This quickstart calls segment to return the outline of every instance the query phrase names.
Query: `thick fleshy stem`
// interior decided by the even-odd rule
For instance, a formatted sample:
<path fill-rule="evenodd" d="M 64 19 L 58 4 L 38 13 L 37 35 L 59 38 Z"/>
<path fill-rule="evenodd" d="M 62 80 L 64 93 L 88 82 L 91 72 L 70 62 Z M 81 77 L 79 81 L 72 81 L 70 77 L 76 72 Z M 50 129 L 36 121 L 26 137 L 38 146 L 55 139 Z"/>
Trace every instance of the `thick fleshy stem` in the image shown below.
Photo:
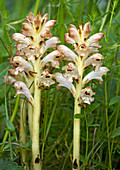
<path fill-rule="evenodd" d="M 33 123 L 32 138 L 32 151 L 33 165 L 33 169 L 35 170 L 39 170 L 41 169 L 40 158 L 39 140 L 39 130 L 40 114 L 41 106 L 40 102 L 41 98 L 41 91 L 39 87 L 38 88 L 38 83 L 40 75 L 40 62 L 39 57 L 35 62 L 35 71 L 37 74 L 35 76 L 35 83 L 34 98 L 34 106 L 33 119 Z"/>
<path fill-rule="evenodd" d="M 80 151 L 80 119 L 78 118 L 74 118 L 73 136 L 73 170 L 78 170 L 79 168 L 79 157 L 80 153 L 79 155 Z M 79 106 L 79 103 L 78 99 L 81 92 L 82 84 L 82 76 L 83 72 L 82 67 L 83 62 L 82 62 L 81 58 L 79 58 L 78 65 L 78 71 L 80 76 L 78 80 L 78 83 L 76 83 L 76 91 L 75 100 L 74 115 L 82 113 L 81 112 L 81 106 Z"/>

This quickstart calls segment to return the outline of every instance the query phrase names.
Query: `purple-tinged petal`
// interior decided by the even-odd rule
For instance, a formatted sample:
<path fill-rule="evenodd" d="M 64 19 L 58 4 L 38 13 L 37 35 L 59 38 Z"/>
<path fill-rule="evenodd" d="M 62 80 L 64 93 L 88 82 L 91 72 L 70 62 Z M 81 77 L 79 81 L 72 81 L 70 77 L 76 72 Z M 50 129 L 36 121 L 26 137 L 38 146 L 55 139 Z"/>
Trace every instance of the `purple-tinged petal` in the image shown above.
<path fill-rule="evenodd" d="M 58 37 L 54 37 L 50 38 L 50 39 L 46 41 L 45 50 L 45 51 L 49 48 L 56 48 L 56 44 L 58 43 L 62 43 L 61 42 Z"/>
<path fill-rule="evenodd" d="M 54 74 L 54 78 L 55 78 L 57 82 L 58 82 L 60 83 L 56 86 L 58 87 L 63 86 L 69 89 L 70 91 L 73 95 L 74 97 L 75 95 L 75 89 L 74 85 L 70 82 L 64 77 L 63 76 L 61 73 L 56 73 Z"/>
<path fill-rule="evenodd" d="M 52 80 L 53 76 L 52 74 L 51 74 L 46 70 L 42 72 L 40 77 L 39 80 L 39 87 L 44 86 L 48 86 L 48 87 L 53 84 L 55 84 L 55 81 Z"/>
<path fill-rule="evenodd" d="M 49 28 L 49 29 L 53 27 L 56 22 L 56 20 L 49 20 L 49 21 L 45 23 L 44 27 Z"/>
<path fill-rule="evenodd" d="M 52 67 L 59 68 L 59 56 L 62 54 L 57 50 L 54 51 L 50 53 L 46 56 L 44 58 L 41 62 L 41 67 L 44 67 L 46 63 L 51 62 L 52 66 Z"/>
<path fill-rule="evenodd" d="M 76 66 L 72 63 L 69 63 L 69 64 L 63 67 L 62 66 L 62 70 L 65 70 L 67 72 L 64 74 L 63 75 L 68 81 L 73 82 L 73 79 L 77 80 L 79 77 L 78 70 Z"/>
<path fill-rule="evenodd" d="M 22 75 L 18 73 L 16 76 L 16 72 L 15 69 L 9 69 L 8 71 L 10 74 L 12 76 L 17 80 L 21 81 L 22 79 Z"/>
<path fill-rule="evenodd" d="M 97 33 L 93 35 L 87 40 L 88 47 L 89 46 L 92 44 L 97 42 L 101 40 L 104 35 L 103 33 Z"/>
<path fill-rule="evenodd" d="M 18 67 L 16 67 L 16 73 L 17 75 L 19 71 L 20 72 L 27 71 L 25 72 L 33 71 L 33 69 L 32 65 L 23 58 L 19 56 L 15 56 L 13 59 L 13 63 L 17 63 L 18 65 Z"/>
<path fill-rule="evenodd" d="M 69 35 L 69 37 L 73 39 L 76 43 L 80 44 L 81 41 L 78 30 L 77 29 L 74 25 L 70 24 L 70 28 L 68 29 Z"/>
<path fill-rule="evenodd" d="M 100 67 L 98 71 L 93 71 L 87 74 L 84 78 L 82 84 L 83 86 L 91 80 L 94 79 L 98 79 L 100 82 L 101 84 L 103 81 L 102 76 L 105 75 L 106 75 L 106 73 L 110 70 L 108 68 L 104 67 Z"/>
<path fill-rule="evenodd" d="M 14 77 L 8 76 L 7 79 L 7 84 L 10 85 L 14 82 L 17 80 L 13 78 Z M 3 78 L 3 83 L 5 83 L 6 79 L 5 75 Z"/>
<path fill-rule="evenodd" d="M 87 87 L 84 89 L 82 89 L 78 100 L 80 105 L 84 105 L 85 104 L 83 103 L 88 104 L 90 105 L 92 101 L 93 103 L 94 99 L 92 96 L 95 95 L 95 94 L 92 89 L 91 87 Z"/>
<path fill-rule="evenodd" d="M 67 60 L 72 61 L 77 64 L 78 60 L 78 57 L 74 52 L 64 45 L 59 45 L 58 47 L 57 45 L 57 49 L 65 56 L 66 59 L 67 57 Z"/>
<path fill-rule="evenodd" d="M 84 25 L 83 32 L 83 36 L 85 41 L 85 37 L 86 39 L 91 32 L 90 27 L 90 22 L 88 22 Z"/>
<path fill-rule="evenodd" d="M 95 71 L 98 71 L 101 66 L 103 65 L 101 61 L 101 59 L 105 59 L 104 58 L 100 53 L 95 53 L 97 54 L 94 54 L 87 59 L 85 60 L 84 64 L 84 68 L 85 68 L 90 65 L 92 65 L 94 67 L 95 65 L 95 68 L 96 66 Z"/>
<path fill-rule="evenodd" d="M 75 44 L 75 41 L 71 38 L 70 38 L 68 33 L 66 33 L 65 36 L 65 43 Z"/>
<path fill-rule="evenodd" d="M 81 45 L 75 48 L 75 52 L 78 54 L 81 59 L 85 60 L 91 52 L 91 51 L 85 44 L 81 44 Z"/>
<path fill-rule="evenodd" d="M 24 83 L 21 81 L 16 81 L 15 83 L 14 81 L 14 86 L 16 89 L 16 93 L 14 97 L 15 97 L 20 94 L 21 95 L 25 95 L 30 103 L 33 105 L 34 103 L 33 98 L 28 88 L 25 83 Z"/>
<path fill-rule="evenodd" d="M 13 35 L 13 39 L 20 42 L 21 43 L 29 45 L 31 42 L 31 40 L 24 35 L 20 33 L 14 33 Z"/>

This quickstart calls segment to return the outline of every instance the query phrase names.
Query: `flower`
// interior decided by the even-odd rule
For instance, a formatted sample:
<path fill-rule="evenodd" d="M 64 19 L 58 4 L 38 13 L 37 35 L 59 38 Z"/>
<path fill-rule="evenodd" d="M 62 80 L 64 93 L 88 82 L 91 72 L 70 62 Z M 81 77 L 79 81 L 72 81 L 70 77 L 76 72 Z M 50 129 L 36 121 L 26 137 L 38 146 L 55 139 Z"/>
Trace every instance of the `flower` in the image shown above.
<path fill-rule="evenodd" d="M 13 77 L 9 76 L 7 78 L 7 84 L 10 85 L 14 82 L 16 81 Z M 6 76 L 3 77 L 3 81 L 5 84 L 6 78 Z"/>
<path fill-rule="evenodd" d="M 82 89 L 78 100 L 80 105 L 84 104 L 82 103 L 89 104 L 90 105 L 92 101 L 93 103 L 94 99 L 92 96 L 95 95 L 95 94 L 92 89 L 91 87 L 87 87 L 84 89 Z"/>
<path fill-rule="evenodd" d="M 62 66 L 62 70 L 65 70 L 67 72 L 64 74 L 63 75 L 68 81 L 73 82 L 73 79 L 77 80 L 79 76 L 77 67 L 72 63 L 69 63 L 69 64 L 63 67 Z"/>
<path fill-rule="evenodd" d="M 53 76 L 52 74 L 51 74 L 46 70 L 42 72 L 40 77 L 39 80 L 39 87 L 44 86 L 48 86 L 48 87 L 53 84 L 55 84 L 55 81 L 52 80 Z"/>
<path fill-rule="evenodd" d="M 108 68 L 104 67 L 100 67 L 98 71 L 92 71 L 85 76 L 82 82 L 82 84 L 83 86 L 91 80 L 94 79 L 98 79 L 100 82 L 101 84 L 103 81 L 102 76 L 105 75 L 106 75 L 106 73 L 110 70 Z"/>
<path fill-rule="evenodd" d="M 74 25 L 70 24 L 70 28 L 68 30 L 69 33 L 65 34 L 65 41 L 66 43 L 70 43 L 75 47 L 75 51 L 79 54 L 82 46 L 82 48 L 86 48 L 88 52 L 88 48 L 89 49 L 89 53 L 94 52 L 98 52 L 98 48 L 101 48 L 100 44 L 99 43 L 99 42 L 102 38 L 104 35 L 103 33 L 97 33 L 92 36 L 89 39 L 88 37 L 91 32 L 90 27 L 90 22 L 88 22 L 83 26 L 80 22 L 79 27 L 78 31 L 77 29 Z"/>
<path fill-rule="evenodd" d="M 16 56 L 13 58 L 12 59 L 10 64 L 14 66 L 14 65 L 18 65 L 17 66 L 15 69 L 14 75 L 15 74 L 16 76 L 19 72 L 22 73 L 20 72 L 25 72 L 30 73 L 28 72 L 33 72 L 33 66 L 23 58 L 20 56 Z"/>
<path fill-rule="evenodd" d="M 59 45 L 58 47 L 57 45 L 57 49 L 61 52 L 61 55 L 62 53 L 64 57 L 62 58 L 66 58 L 66 56 L 68 61 L 72 61 L 77 64 L 78 60 L 78 57 L 74 52 L 64 45 Z"/>
<path fill-rule="evenodd" d="M 25 95 L 30 103 L 33 105 L 34 105 L 34 101 L 32 96 L 28 88 L 25 83 L 24 83 L 21 81 L 15 81 L 14 84 L 15 90 L 16 88 L 16 93 L 14 97 L 15 97 L 20 94 L 23 95 Z"/>
<path fill-rule="evenodd" d="M 100 53 L 96 53 L 94 54 L 87 59 L 85 60 L 84 64 L 84 68 L 85 68 L 90 65 L 92 65 L 94 67 L 95 66 L 96 67 L 95 70 L 96 71 L 100 70 L 99 69 L 102 65 L 101 59 L 105 59 L 104 58 Z"/>
<path fill-rule="evenodd" d="M 54 51 L 50 53 L 46 56 L 42 59 L 44 60 L 41 60 L 41 67 L 44 67 L 46 63 L 51 62 L 52 67 L 59 68 L 59 57 L 61 53 L 57 50 Z"/>
<path fill-rule="evenodd" d="M 56 86 L 58 87 L 63 86 L 68 88 L 73 95 L 74 97 L 75 95 L 75 89 L 74 85 L 70 82 L 64 77 L 63 76 L 61 73 L 55 73 L 54 75 L 54 79 L 55 78 L 57 82 L 58 82 L 60 83 Z"/>

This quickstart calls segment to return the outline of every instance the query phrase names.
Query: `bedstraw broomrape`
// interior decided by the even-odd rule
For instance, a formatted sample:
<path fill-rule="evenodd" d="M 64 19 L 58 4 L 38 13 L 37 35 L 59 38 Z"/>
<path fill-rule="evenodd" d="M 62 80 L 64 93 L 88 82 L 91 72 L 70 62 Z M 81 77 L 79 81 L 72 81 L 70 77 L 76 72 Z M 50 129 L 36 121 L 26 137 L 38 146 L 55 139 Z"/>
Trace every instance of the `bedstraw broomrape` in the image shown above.
<path fill-rule="evenodd" d="M 66 46 L 64 45 L 60 45 L 56 48 L 60 51 L 62 55 L 62 58 L 68 60 L 68 65 L 62 67 L 62 70 L 66 70 L 64 74 L 59 73 L 55 73 L 54 77 L 56 78 L 57 82 L 59 82 L 58 87 L 63 86 L 67 87 L 73 95 L 75 99 L 74 114 L 74 115 L 82 113 L 81 112 L 81 106 L 87 107 L 86 106 L 86 104 L 91 104 L 94 100 L 93 94 L 94 96 L 95 94 L 90 86 L 86 87 L 86 85 L 90 80 L 95 79 L 99 80 L 100 84 L 103 81 L 102 76 L 106 74 L 108 70 L 108 68 L 104 67 L 102 67 L 102 63 L 101 59 L 105 58 L 99 53 L 98 48 L 102 48 L 99 42 L 105 34 L 101 33 L 97 33 L 88 38 L 89 34 L 91 33 L 90 28 L 90 22 L 89 22 L 84 25 L 84 28 L 82 24 L 79 24 L 79 29 L 77 30 L 75 26 L 71 24 L 69 30 L 68 28 L 68 33 L 65 34 L 65 42 L 73 45 L 75 53 Z M 74 118 L 73 142 L 73 169 L 79 169 L 79 162 L 80 142 L 80 119 Z M 83 76 L 83 74 L 86 68 L 90 66 L 91 64 L 94 68 L 94 70 L 89 73 L 85 76 Z M 72 84 L 74 79 L 75 81 L 76 87 Z"/>

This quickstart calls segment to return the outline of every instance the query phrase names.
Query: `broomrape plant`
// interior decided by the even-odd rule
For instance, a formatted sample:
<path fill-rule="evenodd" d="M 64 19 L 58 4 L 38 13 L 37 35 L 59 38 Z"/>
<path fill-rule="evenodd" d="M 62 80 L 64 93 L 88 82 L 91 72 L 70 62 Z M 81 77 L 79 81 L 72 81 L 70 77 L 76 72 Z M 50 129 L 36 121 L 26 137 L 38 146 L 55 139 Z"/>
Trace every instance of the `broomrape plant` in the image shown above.
<path fill-rule="evenodd" d="M 97 33 L 88 38 L 89 34 L 91 33 L 90 26 L 90 22 L 89 22 L 84 25 L 84 28 L 82 24 L 79 24 L 79 29 L 77 30 L 75 26 L 71 24 L 69 30 L 68 28 L 68 33 L 65 34 L 65 42 L 73 45 L 75 53 L 65 45 L 59 45 L 57 48 L 61 53 L 63 59 L 68 60 L 69 64 L 61 68 L 66 71 L 65 72 L 64 74 L 59 73 L 55 73 L 55 77 L 57 81 L 58 83 L 59 81 L 58 87 L 63 86 L 67 87 L 73 95 L 74 99 L 75 97 L 74 115 L 82 113 L 81 112 L 81 106 L 87 107 L 86 106 L 87 104 L 91 104 L 94 100 L 93 94 L 94 96 L 95 94 L 90 86 L 86 87 L 86 85 L 90 80 L 95 79 L 99 80 L 100 84 L 103 81 L 102 76 L 106 74 L 108 70 L 108 68 L 104 67 L 102 67 L 102 63 L 101 59 L 105 58 L 99 53 L 98 48 L 102 48 L 99 42 L 105 34 L 101 33 Z M 80 142 L 80 119 L 74 117 L 73 143 L 73 169 L 79 169 L 79 162 Z M 86 68 L 91 66 L 91 64 L 94 68 L 95 69 L 86 75 L 84 75 L 84 72 Z M 75 81 L 75 86 L 73 85 L 73 81 Z"/>
<path fill-rule="evenodd" d="M 101 48 L 100 41 L 104 35 L 103 33 L 97 33 L 88 38 L 89 34 L 91 33 L 90 26 L 90 22 L 86 23 L 85 25 L 79 24 L 79 30 L 73 25 L 71 23 L 70 27 L 65 35 L 65 42 L 72 44 L 74 48 L 75 53 L 65 45 L 60 45 L 56 46 L 56 44 L 60 42 L 59 38 L 53 37 L 50 32 L 50 28 L 52 28 L 56 22 L 55 20 L 48 21 L 47 15 L 46 13 L 42 18 L 39 11 L 36 17 L 31 13 L 26 17 L 27 23 L 22 24 L 23 28 L 20 33 L 13 34 L 13 39 L 17 40 L 16 47 L 16 52 L 15 57 L 9 59 L 10 65 L 14 67 L 14 69 L 9 69 L 10 76 L 8 76 L 7 83 L 9 84 L 13 83 L 16 90 L 15 98 L 18 94 L 25 95 L 27 100 L 29 103 L 28 107 L 28 111 L 30 134 L 32 141 L 32 150 L 33 170 L 41 170 L 39 147 L 39 127 L 41 104 L 40 102 L 41 98 L 41 89 L 44 89 L 45 86 L 50 86 L 56 82 L 51 78 L 55 78 L 58 83 L 57 87 L 63 86 L 68 88 L 73 95 L 75 100 L 74 111 L 74 115 L 80 114 L 82 106 L 86 107 L 86 105 L 94 101 L 94 97 L 95 93 L 90 86 L 86 86 L 91 80 L 96 79 L 101 83 L 103 82 L 102 76 L 106 74 L 109 68 L 102 67 L 102 62 L 101 60 L 105 58 L 100 54 L 98 49 Z M 74 118 L 73 143 L 73 169 L 79 169 L 79 163 L 80 141 L 80 118 Z M 63 74 L 58 72 L 53 74 L 49 72 L 51 67 L 54 68 L 59 68 L 60 62 L 59 56 L 61 56 L 62 60 L 67 60 L 68 65 L 63 66 L 62 69 L 65 73 Z M 87 67 L 91 67 L 91 66 L 95 69 L 86 75 L 84 73 Z M 50 48 L 55 49 L 47 55 L 44 53 Z M 34 91 L 34 97 L 31 95 Z M 24 83 L 22 80 L 24 76 Z"/>
<path fill-rule="evenodd" d="M 33 110 L 32 116 L 28 115 L 30 117 L 29 120 L 30 126 L 29 124 L 32 141 L 32 153 L 33 165 L 33 169 L 38 170 L 42 169 L 41 168 L 40 162 L 39 143 L 39 131 L 40 111 L 41 105 L 40 101 L 41 95 L 41 88 L 44 88 L 44 86 L 49 86 L 55 83 L 56 82 L 52 80 L 53 75 L 49 73 L 50 67 L 49 63 L 47 62 L 51 62 L 51 67 L 54 67 L 59 68 L 59 58 L 60 52 L 57 50 L 55 50 L 50 53 L 44 57 L 43 55 L 44 55 L 48 48 L 51 48 L 56 49 L 56 44 L 60 42 L 59 38 L 55 37 L 52 37 L 52 35 L 50 32 L 50 28 L 52 28 L 56 22 L 57 21 L 53 20 L 48 21 L 47 14 L 45 14 L 42 18 L 40 13 L 39 10 L 36 17 L 31 13 L 26 17 L 27 23 L 22 24 L 23 28 L 21 31 L 21 33 L 17 33 L 13 34 L 13 39 L 17 40 L 16 47 L 16 52 L 15 57 L 9 59 L 10 63 L 10 65 L 14 67 L 16 69 L 10 69 L 9 72 L 11 75 L 10 77 L 9 75 L 7 80 L 8 84 L 14 83 L 14 87 L 16 88 L 16 92 L 15 97 L 19 94 L 21 95 L 25 95 L 27 99 L 27 100 L 32 106 L 33 107 L 29 110 Z M 32 92 L 34 92 L 34 98 L 29 90 L 32 88 Z M 24 78 L 24 82 L 21 81 L 23 76 Z"/>

